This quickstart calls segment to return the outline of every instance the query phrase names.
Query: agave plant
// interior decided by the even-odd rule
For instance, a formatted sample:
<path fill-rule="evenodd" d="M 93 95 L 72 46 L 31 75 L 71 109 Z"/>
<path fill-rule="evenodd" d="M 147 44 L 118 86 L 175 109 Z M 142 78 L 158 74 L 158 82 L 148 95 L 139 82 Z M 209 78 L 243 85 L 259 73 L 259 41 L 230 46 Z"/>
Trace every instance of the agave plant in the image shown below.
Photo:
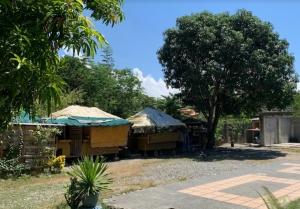
<path fill-rule="evenodd" d="M 104 163 L 104 159 L 102 157 L 101 161 L 98 155 L 95 160 L 94 160 L 92 156 L 88 157 L 84 157 L 80 160 L 78 162 L 78 166 L 72 166 L 72 168 L 73 172 L 67 172 L 67 174 L 73 178 L 77 178 L 78 179 L 77 183 L 78 185 L 76 193 L 77 193 L 79 199 L 92 195 L 99 195 L 100 191 L 107 190 L 108 190 L 108 184 L 112 183 L 113 181 L 112 179 L 108 177 L 108 174 L 104 174 L 108 167 L 107 164 Z"/>
<path fill-rule="evenodd" d="M 300 198 L 298 198 L 294 200 L 289 201 L 288 199 L 284 197 L 278 198 L 275 197 L 274 194 L 271 193 L 267 187 L 263 187 L 263 190 L 264 188 L 266 195 L 267 193 L 267 198 L 265 198 L 259 193 L 258 193 L 263 200 L 268 209 L 300 209 Z"/>

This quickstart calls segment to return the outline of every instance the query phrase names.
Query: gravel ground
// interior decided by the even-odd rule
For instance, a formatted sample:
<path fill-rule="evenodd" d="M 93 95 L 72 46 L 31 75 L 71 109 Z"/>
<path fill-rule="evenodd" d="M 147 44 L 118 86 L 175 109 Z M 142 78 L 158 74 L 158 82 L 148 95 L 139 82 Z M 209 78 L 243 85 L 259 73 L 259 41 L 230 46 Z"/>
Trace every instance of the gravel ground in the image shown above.
<path fill-rule="evenodd" d="M 130 181 L 131 183 L 146 181 L 152 181 L 159 185 L 179 181 L 183 181 L 204 176 L 217 175 L 231 170 L 242 169 L 255 166 L 275 160 L 286 159 L 287 157 L 300 156 L 297 154 L 289 154 L 276 150 L 271 150 L 266 147 L 246 147 L 241 145 L 233 148 L 227 147 L 221 147 L 217 150 L 205 150 L 204 152 L 210 154 L 205 160 L 200 153 L 200 150 L 195 149 L 194 151 L 188 153 L 184 153 L 173 155 L 169 153 L 161 157 L 156 157 L 159 159 L 166 159 L 162 161 L 148 166 L 141 167 L 142 175 L 129 177 L 128 178 L 118 179 L 118 183 L 122 183 Z M 121 161 L 115 162 L 111 162 L 111 165 L 116 165 L 124 162 Z M 146 160 L 155 158 L 153 157 L 149 157 L 142 159 Z"/>

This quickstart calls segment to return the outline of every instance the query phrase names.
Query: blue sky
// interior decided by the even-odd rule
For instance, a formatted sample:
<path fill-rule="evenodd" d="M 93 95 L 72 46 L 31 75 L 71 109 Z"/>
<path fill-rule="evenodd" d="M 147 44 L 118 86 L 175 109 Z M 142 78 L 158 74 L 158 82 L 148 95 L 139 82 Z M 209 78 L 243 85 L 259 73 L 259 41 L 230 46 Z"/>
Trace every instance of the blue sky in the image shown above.
<path fill-rule="evenodd" d="M 170 89 L 166 90 L 163 80 L 163 72 L 157 58 L 156 52 L 163 44 L 163 38 L 162 34 L 164 30 L 175 26 L 177 18 L 182 16 L 207 10 L 215 14 L 228 11 L 233 15 L 239 9 L 243 8 L 252 11 L 254 15 L 265 21 L 270 22 L 274 25 L 274 30 L 280 34 L 280 38 L 285 38 L 290 43 L 289 52 L 294 54 L 295 58 L 295 69 L 300 75 L 300 46 L 299 42 L 300 20 L 300 1 L 294 0 L 224 0 L 129 0 L 125 0 L 123 8 L 126 20 L 112 27 L 103 25 L 102 22 L 94 22 L 96 29 L 105 36 L 113 50 L 116 67 L 119 69 L 126 68 L 134 69 L 134 71 L 143 82 L 143 86 L 146 92 L 151 96 L 158 96 L 161 94 L 166 94 L 170 91 L 177 92 Z M 94 60 L 101 61 L 100 53 L 98 53 Z"/>

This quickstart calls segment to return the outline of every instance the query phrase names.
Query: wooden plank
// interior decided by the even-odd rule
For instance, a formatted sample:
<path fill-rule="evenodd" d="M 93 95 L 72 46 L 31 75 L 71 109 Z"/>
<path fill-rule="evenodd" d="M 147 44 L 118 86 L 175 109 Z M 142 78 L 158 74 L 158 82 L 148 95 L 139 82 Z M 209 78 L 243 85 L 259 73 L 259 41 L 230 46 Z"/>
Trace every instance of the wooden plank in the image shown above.
<path fill-rule="evenodd" d="M 71 126 L 69 130 L 69 137 L 71 141 L 71 156 L 81 156 L 82 142 L 82 127 L 75 127 Z"/>

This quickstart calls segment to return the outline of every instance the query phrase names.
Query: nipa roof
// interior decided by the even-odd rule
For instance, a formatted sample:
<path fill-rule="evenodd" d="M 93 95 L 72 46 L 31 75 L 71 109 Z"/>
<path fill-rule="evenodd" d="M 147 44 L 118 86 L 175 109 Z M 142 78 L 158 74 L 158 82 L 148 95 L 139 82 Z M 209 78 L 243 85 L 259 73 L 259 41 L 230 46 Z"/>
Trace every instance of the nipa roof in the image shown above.
<path fill-rule="evenodd" d="M 59 117 L 77 116 L 86 117 L 105 118 L 111 118 L 120 119 L 120 118 L 116 116 L 101 110 L 101 109 L 94 107 L 88 107 L 76 105 L 72 105 L 51 114 L 51 118 L 53 118 L 55 119 Z"/>
<path fill-rule="evenodd" d="M 95 107 L 86 107 L 75 105 L 73 105 L 66 108 L 51 114 L 51 118 L 45 121 L 48 123 L 62 124 L 70 126 L 116 126 L 128 124 L 132 124 L 130 121 L 120 118 L 116 116 L 103 111 Z"/>
<path fill-rule="evenodd" d="M 151 127 L 158 127 L 177 126 L 185 126 L 185 124 L 176 119 L 171 116 L 160 111 L 152 108 L 146 108 L 140 112 L 126 119 L 134 123 L 134 126 L 133 124 L 132 128 Z"/>

